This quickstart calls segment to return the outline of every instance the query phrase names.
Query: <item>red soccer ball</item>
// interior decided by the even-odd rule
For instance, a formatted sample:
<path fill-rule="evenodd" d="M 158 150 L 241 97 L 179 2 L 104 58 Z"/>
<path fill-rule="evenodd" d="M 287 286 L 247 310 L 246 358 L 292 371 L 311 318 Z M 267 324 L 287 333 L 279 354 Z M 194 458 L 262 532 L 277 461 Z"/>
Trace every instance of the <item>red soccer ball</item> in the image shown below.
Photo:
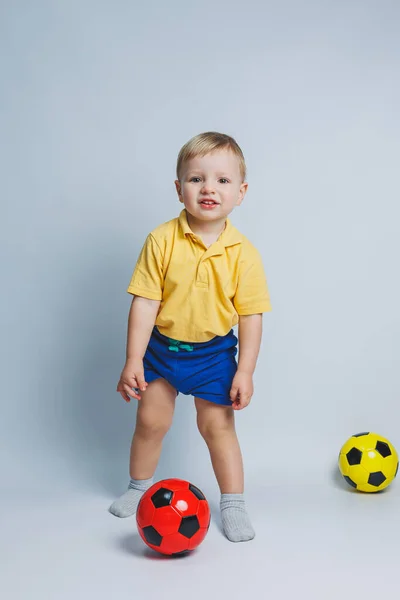
<path fill-rule="evenodd" d="M 164 479 L 151 486 L 142 496 L 137 509 L 136 518 L 139 533 L 145 543 L 154 550 L 163 554 L 170 555 L 184 554 L 193 550 L 203 541 L 209 528 L 211 515 L 208 503 L 203 493 L 195 486 L 187 481 L 179 479 Z"/>

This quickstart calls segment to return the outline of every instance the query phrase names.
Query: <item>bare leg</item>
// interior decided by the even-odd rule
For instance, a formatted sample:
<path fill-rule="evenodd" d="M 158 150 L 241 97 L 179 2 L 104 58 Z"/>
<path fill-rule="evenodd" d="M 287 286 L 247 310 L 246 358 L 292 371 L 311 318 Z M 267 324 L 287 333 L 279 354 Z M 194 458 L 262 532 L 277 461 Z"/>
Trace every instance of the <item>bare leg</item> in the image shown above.
<path fill-rule="evenodd" d="M 130 458 L 130 478 L 139 480 L 147 479 L 153 476 L 158 463 L 162 448 L 162 442 L 172 423 L 177 392 L 165 379 L 158 379 L 149 384 L 146 392 L 141 392 L 142 398 L 138 403 L 136 426 L 131 445 Z"/>
<path fill-rule="evenodd" d="M 235 417 L 233 408 L 216 404 L 199 398 L 195 398 L 198 428 L 208 447 L 213 468 L 221 493 L 221 503 L 220 503 L 222 523 L 225 534 L 230 540 L 235 542 L 251 540 L 255 535 L 246 511 L 243 494 L 244 490 L 244 476 L 242 456 L 235 428 Z"/>
<path fill-rule="evenodd" d="M 109 507 L 110 512 L 119 517 L 128 517 L 135 513 L 141 497 L 146 489 L 153 484 L 153 476 L 157 466 L 161 452 L 163 439 L 169 429 L 172 422 L 177 392 L 165 379 L 158 379 L 149 384 L 145 392 L 141 393 L 142 399 L 138 401 L 136 425 L 131 445 L 130 460 L 130 474 L 131 480 L 128 490 Z"/>
<path fill-rule="evenodd" d="M 242 456 L 235 428 L 234 413 L 233 409 L 228 406 L 218 405 L 208 401 L 197 398 L 195 398 L 195 403 L 197 411 L 197 422 L 199 430 L 208 447 L 213 468 L 220 490 L 221 494 L 228 493 L 243 493 L 244 489 L 244 482 L 243 463 Z"/>

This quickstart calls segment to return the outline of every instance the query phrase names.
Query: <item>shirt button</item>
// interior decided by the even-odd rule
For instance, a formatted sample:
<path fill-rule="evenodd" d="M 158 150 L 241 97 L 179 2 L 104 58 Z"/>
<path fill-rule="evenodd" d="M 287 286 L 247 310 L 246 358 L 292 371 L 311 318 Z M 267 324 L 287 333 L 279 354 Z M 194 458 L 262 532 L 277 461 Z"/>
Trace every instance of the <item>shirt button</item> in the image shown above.
<path fill-rule="evenodd" d="M 198 276 L 197 279 L 199 282 L 207 284 L 208 281 L 206 269 L 205 271 L 204 267 L 200 267 L 198 272 Z"/>

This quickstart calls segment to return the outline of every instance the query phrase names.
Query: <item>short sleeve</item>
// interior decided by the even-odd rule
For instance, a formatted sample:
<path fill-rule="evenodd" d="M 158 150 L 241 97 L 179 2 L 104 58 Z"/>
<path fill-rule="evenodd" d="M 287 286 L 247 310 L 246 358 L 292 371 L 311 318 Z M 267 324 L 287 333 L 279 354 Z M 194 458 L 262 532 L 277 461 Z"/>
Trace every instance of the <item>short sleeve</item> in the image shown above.
<path fill-rule="evenodd" d="M 253 247 L 246 255 L 240 263 L 238 283 L 235 295 L 233 299 L 234 306 L 239 316 L 242 316 L 267 312 L 272 310 L 268 288 L 261 257 L 258 251 Z"/>
<path fill-rule="evenodd" d="M 161 251 L 153 235 L 149 234 L 144 244 L 135 267 L 127 292 L 133 295 L 141 296 L 149 299 L 158 300 L 162 299 L 163 282 L 162 255 Z"/>

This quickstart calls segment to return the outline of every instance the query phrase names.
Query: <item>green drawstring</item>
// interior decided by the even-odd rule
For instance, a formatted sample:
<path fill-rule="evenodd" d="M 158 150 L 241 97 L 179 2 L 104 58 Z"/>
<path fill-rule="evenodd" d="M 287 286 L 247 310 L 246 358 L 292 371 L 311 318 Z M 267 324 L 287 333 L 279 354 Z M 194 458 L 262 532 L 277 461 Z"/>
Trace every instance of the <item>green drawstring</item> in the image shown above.
<path fill-rule="evenodd" d="M 192 352 L 193 350 L 193 345 L 189 344 L 182 344 L 181 343 L 180 348 L 185 350 L 189 352 Z"/>
<path fill-rule="evenodd" d="M 177 340 L 172 339 L 168 338 L 169 343 L 171 344 L 168 349 L 171 351 L 178 352 L 180 348 L 181 349 L 190 352 L 194 351 L 193 350 L 193 345 L 184 343 Z"/>

